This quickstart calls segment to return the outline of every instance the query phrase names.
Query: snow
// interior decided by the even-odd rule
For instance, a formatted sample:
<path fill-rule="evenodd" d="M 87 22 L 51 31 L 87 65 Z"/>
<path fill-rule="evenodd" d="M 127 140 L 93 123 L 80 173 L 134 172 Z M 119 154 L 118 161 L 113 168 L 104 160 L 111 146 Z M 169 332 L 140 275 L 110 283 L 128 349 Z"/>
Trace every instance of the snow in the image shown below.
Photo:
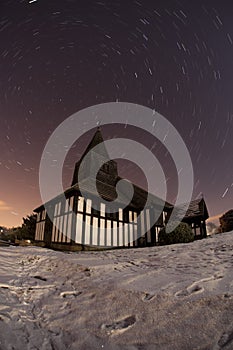
<path fill-rule="evenodd" d="M 38 349 L 42 350 L 59 349 L 108 349 L 141 349 L 174 349 L 232 349 L 233 345 L 233 284 L 232 279 L 233 253 L 233 232 L 211 236 L 206 239 L 191 243 L 159 247 L 90 252 L 65 253 L 37 247 L 0 247 L 0 349 Z"/>

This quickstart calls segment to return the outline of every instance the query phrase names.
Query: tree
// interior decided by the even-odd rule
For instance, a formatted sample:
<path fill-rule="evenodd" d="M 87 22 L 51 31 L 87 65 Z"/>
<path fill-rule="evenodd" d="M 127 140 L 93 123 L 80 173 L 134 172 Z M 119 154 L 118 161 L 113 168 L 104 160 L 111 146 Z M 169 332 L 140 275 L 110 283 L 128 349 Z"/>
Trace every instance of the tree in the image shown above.
<path fill-rule="evenodd" d="M 220 224 L 221 232 L 228 232 L 233 230 L 233 209 L 232 209 L 228 211 L 219 218 Z"/>
<path fill-rule="evenodd" d="M 29 215 L 25 218 L 23 218 L 23 222 L 22 227 L 17 228 L 15 234 L 16 232 L 16 237 L 19 239 L 25 239 L 34 240 L 36 225 L 36 215 L 32 214 L 30 215 Z"/>
<path fill-rule="evenodd" d="M 166 232 L 166 227 L 162 228 L 159 233 L 158 240 L 159 244 L 164 245 L 168 244 L 183 243 L 188 243 L 194 241 L 194 232 L 193 234 L 191 227 L 186 223 L 182 222 L 171 232 Z"/>

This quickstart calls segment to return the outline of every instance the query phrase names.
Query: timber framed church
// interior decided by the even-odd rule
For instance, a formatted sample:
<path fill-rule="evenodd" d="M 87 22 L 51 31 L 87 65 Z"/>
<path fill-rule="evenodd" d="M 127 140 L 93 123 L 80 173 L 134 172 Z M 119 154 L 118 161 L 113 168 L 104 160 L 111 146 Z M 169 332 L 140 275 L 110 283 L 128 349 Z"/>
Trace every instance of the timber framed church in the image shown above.
<path fill-rule="evenodd" d="M 102 247 L 131 247 L 152 246 L 157 244 L 158 240 L 158 234 L 161 228 L 165 226 L 173 209 L 173 205 L 167 202 L 164 203 L 161 199 L 151 194 L 136 185 L 133 185 L 134 193 L 131 201 L 125 209 L 121 201 L 115 201 L 117 196 L 116 189 L 116 184 L 121 179 L 118 174 L 117 163 L 109 158 L 100 129 L 98 128 L 88 146 L 79 161 L 75 164 L 75 168 L 71 187 L 45 204 L 43 204 L 34 210 L 37 215 L 37 219 L 35 237 L 35 241 L 40 245 L 58 249 L 79 250 Z M 202 238 L 206 236 L 206 226 L 205 222 L 208 217 L 208 213 L 204 199 L 202 198 L 191 202 L 183 220 L 191 226 L 196 238 Z M 81 163 L 83 159 L 87 154 L 91 157 L 91 161 L 97 163 L 104 160 L 104 165 L 101 166 L 96 179 L 96 187 L 101 197 L 106 201 L 113 201 L 117 202 L 114 213 L 109 211 L 106 205 L 96 198 L 94 189 L 90 186 L 90 182 L 86 181 L 90 173 L 90 169 L 86 167 L 79 173 Z M 154 218 L 155 212 L 159 210 L 162 213 L 154 224 Z M 115 234 L 108 235 L 103 233 L 109 229 L 114 229 Z M 96 154 L 94 147 L 101 145 Z M 80 189 L 80 180 L 82 183 L 82 195 Z M 49 208 L 50 215 L 45 210 Z M 85 192 L 85 196 L 83 196 L 83 188 Z M 140 232 L 146 232 L 142 236 Z M 139 215 L 143 211 L 143 216 Z"/>

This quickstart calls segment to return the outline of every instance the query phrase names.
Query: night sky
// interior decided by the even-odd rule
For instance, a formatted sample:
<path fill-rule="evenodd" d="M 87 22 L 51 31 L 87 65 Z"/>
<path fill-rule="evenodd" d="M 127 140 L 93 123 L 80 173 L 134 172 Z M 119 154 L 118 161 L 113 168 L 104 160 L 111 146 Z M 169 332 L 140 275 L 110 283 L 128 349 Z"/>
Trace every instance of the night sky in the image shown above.
<path fill-rule="evenodd" d="M 29 1 L 3 0 L 0 5 L 0 195 L 0 225 L 13 226 L 20 224 L 22 219 L 41 203 L 38 172 L 41 155 L 47 140 L 56 127 L 69 116 L 82 109 L 100 103 L 117 101 L 136 103 L 156 110 L 172 123 L 183 138 L 191 155 L 195 178 L 193 199 L 203 193 L 211 216 L 216 216 L 233 207 L 233 163 L 232 159 L 233 139 L 233 1 L 206 0 L 191 2 L 186 0 L 176 1 L 136 1 L 108 0 L 104 1 L 46 0 Z M 174 200 L 176 180 L 172 163 L 162 146 L 146 134 L 132 128 L 117 128 L 103 127 L 104 138 L 125 135 L 141 142 L 158 154 L 165 169 L 168 183 L 168 200 Z M 95 130 L 78 140 L 68 155 L 64 170 L 64 187 L 70 186 L 74 166 Z M 120 175 L 128 177 L 140 185 L 144 185 L 145 180 L 140 170 L 133 170 L 132 165 L 120 162 Z"/>

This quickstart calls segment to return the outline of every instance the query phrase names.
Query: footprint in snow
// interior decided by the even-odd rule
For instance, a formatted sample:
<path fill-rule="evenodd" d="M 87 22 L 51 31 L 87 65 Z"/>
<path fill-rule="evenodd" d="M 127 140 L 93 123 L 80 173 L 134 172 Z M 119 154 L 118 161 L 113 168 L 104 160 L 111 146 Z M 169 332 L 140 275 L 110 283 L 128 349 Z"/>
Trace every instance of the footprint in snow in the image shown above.
<path fill-rule="evenodd" d="M 199 285 L 195 283 L 191 285 L 186 289 L 176 292 L 175 295 L 177 297 L 185 297 L 195 294 L 202 293 L 204 290 L 204 288 Z"/>
<path fill-rule="evenodd" d="M 205 289 L 203 288 L 201 284 L 219 280 L 223 278 L 224 276 L 220 274 L 215 274 L 215 275 L 205 278 L 202 279 L 193 283 L 185 289 L 177 292 L 175 294 L 176 297 L 184 297 L 191 296 L 191 295 L 204 292 Z"/>
<path fill-rule="evenodd" d="M 46 278 L 39 276 L 34 276 L 35 279 L 38 279 L 43 281 L 47 281 L 47 278 Z"/>
<path fill-rule="evenodd" d="M 81 294 L 83 293 L 79 291 L 64 291 L 66 292 L 61 292 L 60 295 L 61 297 L 66 298 L 76 297 L 80 295 Z"/>
<path fill-rule="evenodd" d="M 233 331 L 229 333 L 223 333 L 223 334 L 220 339 L 219 338 L 218 345 L 219 345 L 221 349 L 227 348 L 232 349 L 233 343 Z M 227 347 L 229 346 L 231 345 L 231 347 Z"/>
<path fill-rule="evenodd" d="M 142 296 L 142 301 L 147 302 L 151 301 L 155 296 L 154 294 L 145 293 L 143 297 Z"/>
<path fill-rule="evenodd" d="M 104 324 L 100 327 L 103 329 L 108 331 L 107 332 L 112 334 L 124 331 L 128 329 L 130 327 L 134 325 L 136 321 L 136 317 L 133 315 L 131 316 L 129 316 L 121 320 L 113 322 L 114 323 L 108 324 Z"/>

